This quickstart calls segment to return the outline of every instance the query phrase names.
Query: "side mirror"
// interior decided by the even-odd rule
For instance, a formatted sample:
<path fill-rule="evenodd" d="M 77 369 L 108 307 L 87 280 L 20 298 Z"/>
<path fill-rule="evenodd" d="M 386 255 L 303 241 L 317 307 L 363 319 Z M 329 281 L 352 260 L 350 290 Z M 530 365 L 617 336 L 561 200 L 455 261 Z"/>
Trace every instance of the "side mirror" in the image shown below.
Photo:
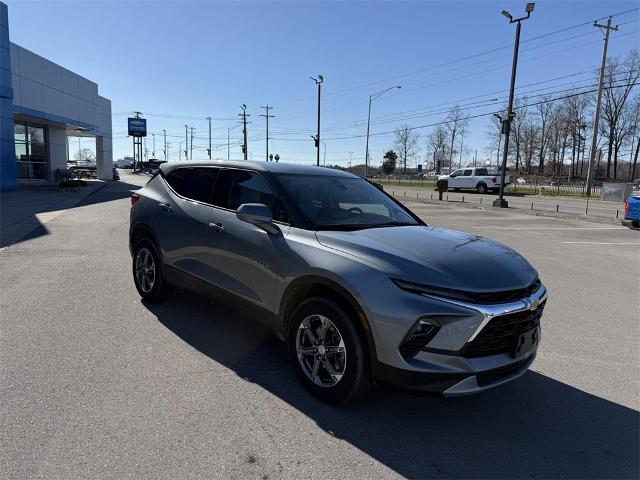
<path fill-rule="evenodd" d="M 384 189 L 384 186 L 380 183 L 376 182 L 372 182 L 375 187 L 381 191 L 385 190 Z"/>
<path fill-rule="evenodd" d="M 271 209 L 266 205 L 259 203 L 247 203 L 239 206 L 236 212 L 236 217 L 240 220 L 256 226 L 271 234 L 277 234 L 280 230 L 273 222 Z"/>

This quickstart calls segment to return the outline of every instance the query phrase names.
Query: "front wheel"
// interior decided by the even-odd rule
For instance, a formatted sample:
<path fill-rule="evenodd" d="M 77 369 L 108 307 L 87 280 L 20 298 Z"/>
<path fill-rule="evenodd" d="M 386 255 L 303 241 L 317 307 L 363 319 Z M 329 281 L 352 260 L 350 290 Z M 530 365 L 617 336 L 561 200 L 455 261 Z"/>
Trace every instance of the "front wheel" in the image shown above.
<path fill-rule="evenodd" d="M 371 377 L 368 351 L 364 340 L 355 323 L 356 319 L 351 316 L 337 303 L 328 299 L 316 297 L 306 300 L 295 311 L 289 325 L 289 348 L 294 368 L 305 387 L 316 396 L 330 403 L 346 403 L 366 392 L 371 384 Z"/>
<path fill-rule="evenodd" d="M 152 242 L 146 239 L 142 239 L 136 243 L 133 249 L 133 255 L 132 268 L 135 286 L 142 298 L 146 300 L 155 302 L 160 301 L 166 297 L 167 291 L 166 283 L 164 277 L 161 259 L 155 246 Z"/>

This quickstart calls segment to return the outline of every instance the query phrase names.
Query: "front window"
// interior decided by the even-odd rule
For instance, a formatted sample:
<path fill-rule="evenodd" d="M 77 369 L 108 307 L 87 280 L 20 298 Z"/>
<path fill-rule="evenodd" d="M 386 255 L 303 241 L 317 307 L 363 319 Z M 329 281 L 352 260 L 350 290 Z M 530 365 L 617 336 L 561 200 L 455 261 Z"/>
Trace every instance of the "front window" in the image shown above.
<path fill-rule="evenodd" d="M 46 180 L 48 177 L 48 147 L 45 127 L 23 122 L 16 122 L 14 125 L 14 135 L 17 170 L 17 178 L 24 180 Z"/>
<path fill-rule="evenodd" d="M 360 178 L 323 175 L 306 175 L 282 174 L 275 177 L 292 201 L 315 227 L 320 230 L 355 230 L 359 229 L 392 226 L 419 225 L 420 223 L 404 208 L 368 182 Z"/>
<path fill-rule="evenodd" d="M 449 177 L 453 178 L 461 175 L 461 170 L 457 170 L 455 171 L 449 175 L 451 176 Z"/>

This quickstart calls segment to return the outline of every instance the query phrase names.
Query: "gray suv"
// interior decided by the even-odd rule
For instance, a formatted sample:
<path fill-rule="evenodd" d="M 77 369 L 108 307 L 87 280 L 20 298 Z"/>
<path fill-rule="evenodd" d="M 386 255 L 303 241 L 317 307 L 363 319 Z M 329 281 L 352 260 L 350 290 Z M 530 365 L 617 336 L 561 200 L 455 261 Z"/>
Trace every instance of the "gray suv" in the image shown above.
<path fill-rule="evenodd" d="M 330 169 L 264 162 L 196 162 L 185 164 L 164 164 L 146 186 L 133 195 L 130 217 L 130 247 L 136 288 L 145 301 L 161 301 L 173 287 L 192 287 L 222 300 L 232 299 L 235 305 L 250 306 L 255 318 L 266 322 L 288 346 L 294 367 L 306 388 L 324 400 L 342 404 L 365 392 L 372 383 L 380 382 L 453 396 L 475 393 L 512 380 L 524 373 L 534 360 L 540 337 L 540 321 L 547 295 L 535 269 L 519 254 L 500 243 L 478 236 L 426 225 L 422 220 L 375 185 L 355 175 Z"/>

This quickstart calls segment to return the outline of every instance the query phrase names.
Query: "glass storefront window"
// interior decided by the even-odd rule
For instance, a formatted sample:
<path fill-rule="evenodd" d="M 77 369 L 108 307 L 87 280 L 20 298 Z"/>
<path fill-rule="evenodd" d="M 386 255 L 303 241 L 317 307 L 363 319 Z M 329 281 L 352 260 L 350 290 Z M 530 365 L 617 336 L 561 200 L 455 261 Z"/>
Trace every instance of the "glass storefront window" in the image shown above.
<path fill-rule="evenodd" d="M 27 151 L 26 144 L 24 143 L 16 143 L 15 146 L 16 161 L 26 160 L 27 155 Z"/>
<path fill-rule="evenodd" d="M 15 123 L 14 126 L 14 136 L 15 142 L 19 142 L 26 143 L 26 125 L 21 123 Z"/>
<path fill-rule="evenodd" d="M 46 131 L 46 127 L 31 124 L 24 122 L 16 122 L 14 125 L 14 133 L 17 169 L 17 178 L 24 180 L 46 180 L 48 177 L 48 147 Z"/>
<path fill-rule="evenodd" d="M 45 136 L 44 127 L 40 127 L 34 126 L 29 125 L 28 130 L 29 139 L 28 137 L 29 142 L 34 143 L 38 143 L 45 144 Z"/>

